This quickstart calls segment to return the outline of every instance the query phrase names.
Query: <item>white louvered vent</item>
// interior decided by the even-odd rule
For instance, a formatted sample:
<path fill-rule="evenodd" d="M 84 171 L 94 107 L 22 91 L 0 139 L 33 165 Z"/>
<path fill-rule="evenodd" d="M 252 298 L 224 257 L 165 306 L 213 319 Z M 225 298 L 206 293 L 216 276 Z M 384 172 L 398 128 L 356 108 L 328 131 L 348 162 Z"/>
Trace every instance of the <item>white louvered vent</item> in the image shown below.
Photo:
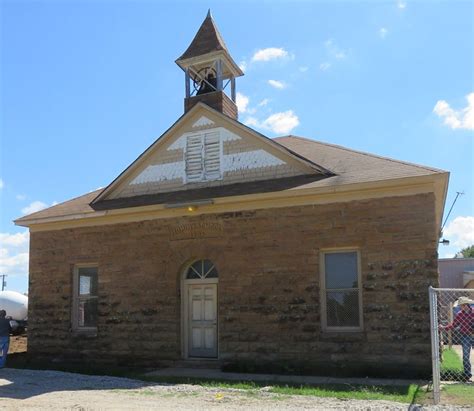
<path fill-rule="evenodd" d="M 221 148 L 219 134 L 218 132 L 204 134 L 204 164 L 205 180 L 213 180 L 221 178 Z"/>
<path fill-rule="evenodd" d="M 186 172 L 186 182 L 194 182 L 215 180 L 221 178 L 221 144 L 219 132 L 212 132 L 189 136 L 187 137 L 186 146 L 185 162 Z"/>
<path fill-rule="evenodd" d="M 202 181 L 203 175 L 203 163 L 202 159 L 203 153 L 203 140 L 201 134 L 196 136 L 190 136 L 187 138 L 186 151 L 185 165 L 186 173 L 186 178 L 188 182 Z"/>

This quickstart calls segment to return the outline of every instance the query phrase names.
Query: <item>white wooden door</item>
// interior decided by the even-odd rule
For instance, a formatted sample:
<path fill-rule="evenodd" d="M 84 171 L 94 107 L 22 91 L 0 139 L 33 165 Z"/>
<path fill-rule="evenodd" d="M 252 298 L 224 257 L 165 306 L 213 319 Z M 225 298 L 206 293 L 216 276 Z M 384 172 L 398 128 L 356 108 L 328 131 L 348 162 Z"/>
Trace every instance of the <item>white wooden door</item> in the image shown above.
<path fill-rule="evenodd" d="M 188 355 L 191 357 L 198 357 L 213 358 L 217 357 L 217 284 L 194 284 L 188 286 L 188 309 L 188 325 L 189 329 L 188 334 Z"/>

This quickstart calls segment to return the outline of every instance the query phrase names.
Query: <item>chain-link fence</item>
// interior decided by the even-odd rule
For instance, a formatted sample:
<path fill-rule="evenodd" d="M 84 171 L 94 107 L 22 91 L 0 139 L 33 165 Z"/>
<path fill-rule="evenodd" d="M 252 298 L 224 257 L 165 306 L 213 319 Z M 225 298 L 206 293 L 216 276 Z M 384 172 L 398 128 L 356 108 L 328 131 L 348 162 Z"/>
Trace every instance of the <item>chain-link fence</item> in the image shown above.
<path fill-rule="evenodd" d="M 440 388 L 441 382 L 457 382 L 463 384 L 472 384 L 472 374 L 474 363 L 474 289 L 437 289 L 430 287 L 429 293 L 430 297 L 431 331 L 433 367 L 433 386 L 434 400 L 436 404 L 440 402 Z"/>

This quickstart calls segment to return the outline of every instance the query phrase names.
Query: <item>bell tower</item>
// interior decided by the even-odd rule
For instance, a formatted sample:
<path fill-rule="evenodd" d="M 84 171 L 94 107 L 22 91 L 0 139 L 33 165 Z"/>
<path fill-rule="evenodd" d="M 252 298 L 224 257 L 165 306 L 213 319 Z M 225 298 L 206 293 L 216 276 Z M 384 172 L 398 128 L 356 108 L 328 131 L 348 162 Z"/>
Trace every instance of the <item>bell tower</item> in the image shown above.
<path fill-rule="evenodd" d="M 184 108 L 187 113 L 197 102 L 202 102 L 232 118 L 237 119 L 238 115 L 236 100 L 235 78 L 244 74 L 232 58 L 216 25 L 209 10 L 206 17 L 187 50 L 176 60 L 176 64 L 185 71 L 185 95 Z M 224 91 L 230 89 L 230 98 Z"/>

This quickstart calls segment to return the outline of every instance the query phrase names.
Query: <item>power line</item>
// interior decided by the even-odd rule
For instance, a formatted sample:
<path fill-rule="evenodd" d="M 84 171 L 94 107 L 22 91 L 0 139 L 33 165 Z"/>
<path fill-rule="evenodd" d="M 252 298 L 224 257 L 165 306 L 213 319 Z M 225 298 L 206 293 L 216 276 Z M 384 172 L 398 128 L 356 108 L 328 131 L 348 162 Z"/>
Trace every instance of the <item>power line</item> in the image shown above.
<path fill-rule="evenodd" d="M 441 232 L 442 231 L 448 219 L 455 204 L 457 200 L 460 195 L 464 195 L 464 192 L 457 192 L 457 194 L 449 211 L 441 228 Z"/>

